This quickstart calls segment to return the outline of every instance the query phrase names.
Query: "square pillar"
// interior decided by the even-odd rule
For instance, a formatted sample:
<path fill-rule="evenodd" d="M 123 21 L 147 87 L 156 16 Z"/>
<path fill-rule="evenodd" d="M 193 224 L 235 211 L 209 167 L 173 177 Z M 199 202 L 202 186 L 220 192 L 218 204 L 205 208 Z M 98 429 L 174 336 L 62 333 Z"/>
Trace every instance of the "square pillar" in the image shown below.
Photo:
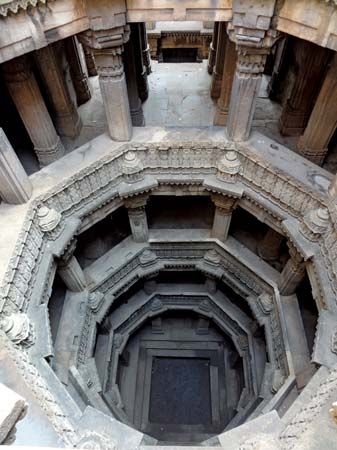
<path fill-rule="evenodd" d="M 230 101 L 235 70 L 237 57 L 235 44 L 227 38 L 225 57 L 223 74 L 222 78 L 220 96 L 217 103 L 217 107 L 214 119 L 214 125 L 221 126 L 225 126 L 227 122 Z"/>
<path fill-rule="evenodd" d="M 128 213 L 132 235 L 135 242 L 139 242 L 140 243 L 148 241 L 148 225 L 146 212 L 145 208 L 148 197 L 140 196 L 139 197 L 131 198 L 125 201 L 125 205 L 128 211 Z"/>
<path fill-rule="evenodd" d="M 226 22 L 219 22 L 217 37 L 216 54 L 215 59 L 215 63 L 212 75 L 212 80 L 210 94 L 213 99 L 217 99 L 220 95 L 222 78 L 224 67 L 225 56 L 226 46 L 226 42 L 228 38 L 226 31 Z"/>
<path fill-rule="evenodd" d="M 286 264 L 281 273 L 279 284 L 279 291 L 281 295 L 286 296 L 295 294 L 296 290 L 303 279 L 305 275 L 305 265 L 302 257 L 297 250 L 292 244 L 288 243 L 289 249 L 290 257 Z"/>
<path fill-rule="evenodd" d="M 224 241 L 227 239 L 233 210 L 234 210 L 236 205 L 237 199 L 232 197 L 227 196 L 218 194 L 219 195 L 212 195 L 211 199 L 215 205 L 215 210 L 211 235 L 214 238 Z"/>
<path fill-rule="evenodd" d="M 87 284 L 84 273 L 78 261 L 74 255 L 74 253 L 76 246 L 76 240 L 74 239 L 64 253 L 60 259 L 58 267 L 58 272 L 63 281 L 68 289 L 73 292 L 80 292 L 86 289 Z"/>
<path fill-rule="evenodd" d="M 207 69 L 209 74 L 212 76 L 216 58 L 217 41 L 218 37 L 219 22 L 214 22 L 213 33 L 213 35 L 209 50 L 208 64 Z"/>
<path fill-rule="evenodd" d="M 65 41 L 65 46 L 66 54 L 70 69 L 70 73 L 76 95 L 78 105 L 82 105 L 91 99 L 91 92 L 89 83 L 87 75 L 83 69 L 78 47 L 79 45 L 77 41 L 76 36 L 68 37 Z"/>

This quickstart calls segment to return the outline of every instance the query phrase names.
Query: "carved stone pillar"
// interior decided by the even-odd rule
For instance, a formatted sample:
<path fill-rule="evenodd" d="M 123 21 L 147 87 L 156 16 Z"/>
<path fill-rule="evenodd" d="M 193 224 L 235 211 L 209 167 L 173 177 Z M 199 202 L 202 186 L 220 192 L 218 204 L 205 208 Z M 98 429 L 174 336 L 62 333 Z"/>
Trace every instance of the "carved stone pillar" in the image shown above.
<path fill-rule="evenodd" d="M 227 121 L 227 132 L 229 137 L 235 141 L 246 141 L 249 137 L 258 93 L 262 78 L 266 58 L 269 50 L 265 48 L 259 48 L 238 46 L 238 58 L 233 82 Z"/>
<path fill-rule="evenodd" d="M 213 225 L 211 235 L 214 238 L 224 241 L 227 239 L 233 210 L 234 210 L 236 203 L 236 199 L 234 198 L 221 195 L 212 195 L 212 200 L 215 205 L 215 212 L 213 221 Z"/>
<path fill-rule="evenodd" d="M 294 84 L 290 96 L 285 105 L 280 120 L 280 133 L 287 136 L 296 136 L 301 134 L 305 128 L 313 106 L 313 103 L 317 95 L 330 53 L 330 51 L 324 48 L 298 38 L 294 43 L 293 49 L 294 53 L 294 58 L 297 72 Z"/>
<path fill-rule="evenodd" d="M 83 45 L 83 50 L 85 58 L 87 69 L 89 77 L 98 75 L 96 66 L 95 59 L 93 53 L 93 51 L 87 46 Z"/>
<path fill-rule="evenodd" d="M 125 205 L 128 210 L 128 214 L 130 223 L 131 230 L 133 237 L 134 241 L 140 243 L 148 241 L 148 228 L 147 217 L 145 208 L 147 200 L 147 197 L 141 196 L 130 199 L 125 202 Z"/>
<path fill-rule="evenodd" d="M 76 241 L 74 239 L 70 245 L 62 256 L 59 263 L 58 268 L 58 272 L 63 281 L 68 289 L 73 292 L 80 292 L 86 289 L 86 285 L 87 285 L 84 273 L 79 263 L 73 253 L 75 249 L 76 245 Z"/>
<path fill-rule="evenodd" d="M 130 42 L 133 48 L 134 54 L 134 60 L 136 72 L 136 76 L 139 99 L 143 102 L 148 98 L 149 92 L 149 88 L 147 76 L 147 71 L 145 65 L 143 61 L 143 54 L 141 34 L 141 27 L 142 23 L 134 23 L 130 25 L 131 29 L 131 33 Z M 128 77 L 127 82 L 128 84 Z"/>
<path fill-rule="evenodd" d="M 226 22 L 219 22 L 217 41 L 216 54 L 215 63 L 212 77 L 211 92 L 211 98 L 215 99 L 219 98 L 221 89 L 222 75 L 223 75 L 225 54 L 226 45 L 226 41 L 228 38 L 226 31 Z"/>
<path fill-rule="evenodd" d="M 297 147 L 301 154 L 312 161 L 318 164 L 322 164 L 327 153 L 328 149 L 328 145 L 337 127 L 337 58 L 335 54 L 328 69 L 327 73 L 304 133 L 299 139 Z"/>
<path fill-rule="evenodd" d="M 237 53 L 237 62 L 234 77 L 227 121 L 227 131 L 229 138 L 235 141 L 243 141 L 247 140 L 249 136 L 259 89 L 265 65 L 266 59 L 271 47 L 276 41 L 279 36 L 278 32 L 272 29 L 272 18 L 274 14 L 275 0 L 246 0 L 243 2 L 239 0 L 233 0 L 233 17 L 232 22 L 228 24 L 227 30 L 230 38 L 236 45 Z"/>
<path fill-rule="evenodd" d="M 267 232 L 261 241 L 258 245 L 257 249 L 258 255 L 262 258 L 267 261 L 274 261 L 278 259 L 280 255 L 280 247 L 284 237 L 277 232 L 273 228 L 269 228 Z"/>
<path fill-rule="evenodd" d="M 55 52 L 55 48 L 52 44 L 35 52 L 35 59 L 45 85 L 51 107 L 52 107 L 54 114 L 54 119 L 56 128 L 60 135 L 61 135 L 73 138 L 77 137 L 81 128 L 81 121 L 76 108 L 71 99 L 65 79 Z"/>
<path fill-rule="evenodd" d="M 209 50 L 208 63 L 207 69 L 209 74 L 212 75 L 215 63 L 216 57 L 217 42 L 218 36 L 219 22 L 215 22 L 214 25 L 213 31 L 213 35 Z"/>
<path fill-rule="evenodd" d="M 72 36 L 65 40 L 65 47 L 67 58 L 69 64 L 71 76 L 76 94 L 78 106 L 88 101 L 91 97 L 91 93 L 88 78 L 82 67 L 81 59 L 80 58 L 78 48 L 78 43 L 76 37 Z"/>
<path fill-rule="evenodd" d="M 140 22 L 142 23 L 139 23 L 141 38 L 141 44 L 143 60 L 143 63 L 145 67 L 147 75 L 150 75 L 152 71 L 151 66 L 150 48 L 148 42 L 147 36 L 146 25 L 144 22 Z"/>
<path fill-rule="evenodd" d="M 294 294 L 297 288 L 303 279 L 305 275 L 305 265 L 302 257 L 294 247 L 289 243 L 289 249 L 290 257 L 282 271 L 280 277 L 279 288 L 280 294 L 286 296 Z"/>
<path fill-rule="evenodd" d="M 41 166 L 45 166 L 55 161 L 64 155 L 64 148 L 62 142 L 57 134 L 45 104 L 35 77 L 33 73 L 29 57 L 26 55 L 14 59 L 3 64 L 4 75 L 8 89 L 34 146 L 37 157 Z"/>
<path fill-rule="evenodd" d="M 125 43 L 129 37 L 129 28 L 123 26 L 108 30 L 97 32 L 89 32 L 81 35 L 81 40 L 84 45 L 88 45 L 93 49 L 96 63 L 102 97 L 106 115 L 109 133 L 112 139 L 118 141 L 127 141 L 131 139 L 132 133 L 132 125 L 126 83 L 122 55 Z"/>
<path fill-rule="evenodd" d="M 0 197 L 6 202 L 10 204 L 21 204 L 27 202 L 31 196 L 32 192 L 32 188 L 30 182 L 26 173 L 14 151 L 5 134 L 0 127 Z"/>
<path fill-rule="evenodd" d="M 125 50 L 124 57 L 126 78 L 128 98 L 129 100 L 130 112 L 133 126 L 145 126 L 145 121 L 143 113 L 142 104 L 139 96 L 137 78 L 137 72 L 135 60 L 135 55 L 134 43 L 130 40 L 125 46 Z"/>
<path fill-rule="evenodd" d="M 228 39 L 226 45 L 225 57 L 223 74 L 222 79 L 220 96 L 217 103 L 217 107 L 214 119 L 214 125 L 224 126 L 227 122 L 228 113 L 233 81 L 236 65 L 236 58 L 237 60 L 235 44 Z"/>

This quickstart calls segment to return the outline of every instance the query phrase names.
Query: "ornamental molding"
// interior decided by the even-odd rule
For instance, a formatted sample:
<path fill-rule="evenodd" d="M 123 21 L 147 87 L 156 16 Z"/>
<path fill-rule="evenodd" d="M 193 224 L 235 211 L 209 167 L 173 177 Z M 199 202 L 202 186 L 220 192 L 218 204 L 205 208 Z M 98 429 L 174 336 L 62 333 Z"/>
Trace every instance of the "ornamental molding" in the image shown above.
<path fill-rule="evenodd" d="M 35 7 L 39 4 L 47 4 L 48 1 L 53 1 L 51 0 L 10 0 L 0 6 L 0 16 L 6 17 L 10 14 L 15 14 L 19 12 L 19 10 L 26 10 L 30 7 Z"/>

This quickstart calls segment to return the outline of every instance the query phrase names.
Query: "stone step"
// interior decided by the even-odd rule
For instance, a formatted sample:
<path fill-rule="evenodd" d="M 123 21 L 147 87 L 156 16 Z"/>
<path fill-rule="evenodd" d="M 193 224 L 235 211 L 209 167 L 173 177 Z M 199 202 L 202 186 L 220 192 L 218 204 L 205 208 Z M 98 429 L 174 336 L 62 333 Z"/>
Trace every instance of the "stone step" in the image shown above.
<path fill-rule="evenodd" d="M 85 410 L 78 424 L 78 426 L 82 429 L 84 434 L 89 429 L 94 429 L 96 433 L 101 434 L 111 441 L 115 446 L 116 449 L 121 450 L 128 450 L 137 448 L 144 443 L 154 445 L 158 442 L 154 439 L 120 422 L 112 417 L 110 417 L 92 407 L 88 406 Z"/>

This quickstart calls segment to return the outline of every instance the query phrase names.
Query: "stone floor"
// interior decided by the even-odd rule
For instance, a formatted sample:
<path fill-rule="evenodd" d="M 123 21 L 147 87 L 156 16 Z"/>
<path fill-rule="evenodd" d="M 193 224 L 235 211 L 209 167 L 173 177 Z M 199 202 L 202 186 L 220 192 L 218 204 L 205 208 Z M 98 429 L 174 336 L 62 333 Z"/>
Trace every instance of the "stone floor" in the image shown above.
<path fill-rule="evenodd" d="M 207 127 L 212 126 L 216 107 L 216 102 L 212 100 L 209 94 L 211 78 L 207 71 L 207 61 L 205 60 L 201 63 L 160 63 L 152 61 L 152 73 L 148 78 L 150 91 L 148 100 L 143 104 L 146 126 L 179 127 Z M 98 81 L 98 77 L 91 77 L 90 82 L 92 90 L 92 97 L 90 101 L 79 107 L 79 111 L 83 125 L 81 132 L 76 140 L 63 139 L 67 153 L 93 139 L 106 131 L 106 119 Z M 267 93 L 268 77 L 264 75 L 260 90 L 253 121 L 253 128 L 272 139 L 296 152 L 296 143 L 299 137 L 284 137 L 279 134 L 278 123 L 281 112 L 281 106 L 269 99 Z M 325 164 L 324 168 L 336 174 L 337 169 L 337 147 L 330 152 Z M 24 165 L 29 174 L 38 170 L 37 162 L 25 161 L 31 157 L 28 153 L 27 158 L 23 155 L 20 159 L 24 159 Z"/>

